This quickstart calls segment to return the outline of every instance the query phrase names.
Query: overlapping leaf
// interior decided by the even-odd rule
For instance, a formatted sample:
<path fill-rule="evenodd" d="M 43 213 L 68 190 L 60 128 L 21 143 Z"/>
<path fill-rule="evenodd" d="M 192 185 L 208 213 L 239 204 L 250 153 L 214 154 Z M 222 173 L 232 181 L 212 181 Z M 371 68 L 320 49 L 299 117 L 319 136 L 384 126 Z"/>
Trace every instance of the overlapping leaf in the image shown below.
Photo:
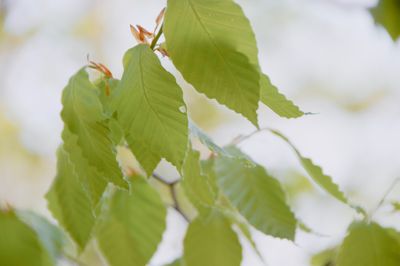
<path fill-rule="evenodd" d="M 145 180 L 140 177 L 136 177 L 132 182 L 132 192 L 120 190 L 115 191 L 110 200 L 103 210 L 99 224 L 96 230 L 96 235 L 100 248 L 111 266 L 124 266 L 128 265 L 135 266 L 142 266 L 146 265 L 156 250 L 165 229 L 166 210 L 159 195 Z"/>
<path fill-rule="evenodd" d="M 20 219 L 25 223 L 31 227 L 36 233 L 42 245 L 47 251 L 51 258 L 53 263 L 55 263 L 59 257 L 61 257 L 62 250 L 66 242 L 65 236 L 59 227 L 52 224 L 45 218 L 31 211 L 18 211 L 17 214 Z"/>
<path fill-rule="evenodd" d="M 81 251 L 83 250 L 90 237 L 95 219 L 93 213 L 91 201 L 85 189 L 84 189 L 77 176 L 73 166 L 69 159 L 68 154 L 63 149 L 59 149 L 57 161 L 57 175 L 50 190 L 46 195 L 49 209 L 57 220 L 64 228 L 78 245 Z"/>
<path fill-rule="evenodd" d="M 206 1 L 184 0 L 169 0 L 165 17 L 164 30 L 168 52 L 174 64 L 186 80 L 194 86 L 196 90 L 205 94 L 244 116 L 255 125 L 258 126 L 256 110 L 258 106 L 260 91 L 260 76 L 257 56 L 258 52 L 254 35 L 248 20 L 239 6 L 231 0 L 210 0 Z"/>
<path fill-rule="evenodd" d="M 366 223 L 363 222 L 352 225 L 348 234 L 339 250 L 337 261 L 337 266 L 398 266 L 400 262 L 400 243 L 389 234 L 386 230 L 376 223 Z"/>
<path fill-rule="evenodd" d="M 88 161 L 84 156 L 78 142 L 78 137 L 70 132 L 66 126 L 63 131 L 62 135 L 64 139 L 63 150 L 68 152 L 68 159 L 70 164 L 73 169 L 71 171 L 77 179 L 80 184 L 84 189 L 88 196 L 90 200 L 92 207 L 94 207 L 97 205 L 101 198 L 107 185 L 107 182 L 96 168 L 90 165 Z"/>
<path fill-rule="evenodd" d="M 124 73 L 117 89 L 113 105 L 114 109 L 117 113 L 117 118 L 125 134 L 125 138 L 136 157 L 149 176 L 163 157 L 180 169 L 183 162 L 186 150 L 188 135 L 188 123 L 185 105 L 183 101 L 181 88 L 176 83 L 175 78 L 162 67 L 158 58 L 147 45 L 140 45 L 128 50 L 124 57 Z"/>
<path fill-rule="evenodd" d="M 62 118 L 65 124 L 65 128 L 69 131 L 68 135 L 63 134 L 63 139 L 66 144 L 71 134 L 77 137 L 77 143 L 82 155 L 86 160 L 90 166 L 95 168 L 99 174 L 98 178 L 103 178 L 108 181 L 113 183 L 118 186 L 126 188 L 129 186 L 123 179 L 121 171 L 116 160 L 116 156 L 114 152 L 109 130 L 106 123 L 107 118 L 104 113 L 103 107 L 95 86 L 90 81 L 87 73 L 85 69 L 81 69 L 72 77 L 63 92 L 62 101 L 63 105 L 63 109 L 61 113 Z M 65 151 L 70 154 L 69 145 L 65 145 Z M 74 164 L 76 162 L 72 159 Z"/>
<path fill-rule="evenodd" d="M 372 9 L 371 8 L 371 13 L 376 23 L 382 25 L 389 33 L 393 40 L 396 40 L 400 35 L 400 1 L 396 0 L 379 0 L 378 5 Z"/>
<path fill-rule="evenodd" d="M 266 234 L 281 238 L 294 239 L 296 224 L 296 219 L 286 203 L 285 195 L 279 182 L 268 174 L 262 166 L 258 165 L 249 165 L 239 158 L 217 157 L 215 164 L 216 177 L 219 187 L 238 210 L 249 222 L 253 226 Z M 239 151 L 233 151 L 235 154 Z"/>
<path fill-rule="evenodd" d="M 27 265 L 34 266 L 50 266 L 52 263 L 49 255 L 40 242 L 37 235 L 33 229 L 19 219 L 13 211 L 4 211 L 0 210 L 0 265 L 19 266 Z"/>
<path fill-rule="evenodd" d="M 287 99 L 285 95 L 281 94 L 275 86 L 271 82 L 268 76 L 262 73 L 260 83 L 261 88 L 260 93 L 260 100 L 279 116 L 289 118 L 296 118 L 304 115 L 304 112 L 300 110 L 298 106 L 295 105 L 292 101 Z"/>
<path fill-rule="evenodd" d="M 199 152 L 189 149 L 187 153 L 184 164 L 182 168 L 183 177 L 182 184 L 186 194 L 190 200 L 195 206 L 199 210 L 212 207 L 214 204 L 217 196 L 214 192 L 209 181 L 209 177 L 203 173 L 200 164 L 200 156 Z"/>
<path fill-rule="evenodd" d="M 232 229 L 228 220 L 221 214 L 216 211 L 197 217 L 189 226 L 184 241 L 184 265 L 189 266 L 239 266 L 242 259 L 242 250 L 237 235 Z"/>

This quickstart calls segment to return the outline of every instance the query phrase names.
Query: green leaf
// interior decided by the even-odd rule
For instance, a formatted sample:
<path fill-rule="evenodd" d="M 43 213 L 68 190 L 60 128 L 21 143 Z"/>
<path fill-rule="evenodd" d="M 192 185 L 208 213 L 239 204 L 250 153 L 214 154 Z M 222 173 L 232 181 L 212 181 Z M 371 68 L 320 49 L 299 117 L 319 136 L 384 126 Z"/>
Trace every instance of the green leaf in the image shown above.
<path fill-rule="evenodd" d="M 400 35 L 400 1 L 396 0 L 379 0 L 378 5 L 372 9 L 370 11 L 376 23 L 383 26 L 389 33 L 393 40 L 396 40 Z"/>
<path fill-rule="evenodd" d="M 305 113 L 298 108 L 291 100 L 289 100 L 282 94 L 279 91 L 271 82 L 268 76 L 262 73 L 260 84 L 261 84 L 260 97 L 261 102 L 268 106 L 269 108 L 277 114 L 282 117 L 289 118 L 294 118 L 301 117 Z"/>
<path fill-rule="evenodd" d="M 189 126 L 190 134 L 198 138 L 201 143 L 206 146 L 209 150 L 213 152 L 221 155 L 228 156 L 229 154 L 226 150 L 217 145 L 204 131 L 196 125 L 193 121 L 189 120 Z"/>
<path fill-rule="evenodd" d="M 258 52 L 254 35 L 249 22 L 239 5 L 230 0 L 211 0 L 207 1 L 185 0 L 168 0 L 167 8 L 165 16 L 164 31 L 168 52 L 174 64 L 186 80 L 194 86 L 196 90 L 217 101 L 244 116 L 255 125 L 258 126 L 257 117 L 257 111 L 260 94 L 260 76 L 257 56 Z"/>
<path fill-rule="evenodd" d="M 229 206 L 222 209 L 221 212 L 229 219 L 232 224 L 236 225 L 250 244 L 253 249 L 262 262 L 266 263 L 254 240 L 251 233 L 249 224 L 247 222 L 243 217 L 239 215 L 235 209 L 231 206 Z"/>
<path fill-rule="evenodd" d="M 198 216 L 189 226 L 184 241 L 184 261 L 186 266 L 238 266 L 240 265 L 242 258 L 242 250 L 237 235 L 232 229 L 228 220 L 221 214 L 216 211 L 214 211 L 206 215 Z"/>
<path fill-rule="evenodd" d="M 12 210 L 8 211 L 4 211 L 0 210 L 0 264 L 6 266 L 47 266 L 52 265 L 50 257 L 42 245 L 35 231 L 19 219 Z"/>
<path fill-rule="evenodd" d="M 186 194 L 195 207 L 200 211 L 204 208 L 211 208 L 215 203 L 217 195 L 214 192 L 210 183 L 209 177 L 203 173 L 200 164 L 200 153 L 191 149 L 189 149 L 187 153 L 185 161 L 182 170 L 183 175 L 182 184 Z"/>
<path fill-rule="evenodd" d="M 163 266 L 183 266 L 185 265 L 182 259 L 180 258 L 179 258 L 175 260 L 170 263 L 169 263 Z"/>
<path fill-rule="evenodd" d="M 252 166 L 248 164 L 243 160 L 235 158 L 223 157 L 216 157 L 215 166 L 218 186 L 238 210 L 249 222 L 253 226 L 264 233 L 272 236 L 289 239 L 294 239 L 296 224 L 296 220 L 292 212 L 286 203 L 285 195 L 279 182 L 268 174 L 264 168 L 259 165 Z M 236 149 L 235 153 L 240 152 Z"/>
<path fill-rule="evenodd" d="M 94 167 L 103 178 L 116 185 L 124 188 L 128 188 L 128 184 L 124 180 L 120 169 L 116 160 L 116 155 L 113 149 L 113 145 L 110 136 L 110 131 L 107 126 L 106 122 L 107 118 L 104 112 L 103 107 L 98 94 L 97 89 L 90 81 L 87 73 L 85 69 L 81 69 L 72 77 L 63 92 L 62 101 L 63 105 L 63 109 L 61 113 L 62 118 L 69 132 L 77 137 L 77 143 L 81 151 L 82 156 L 84 157 L 90 166 Z M 63 138 L 64 142 L 68 142 L 71 136 L 63 134 Z M 71 153 L 67 144 L 65 147 L 66 153 Z"/>
<path fill-rule="evenodd" d="M 142 266 L 146 265 L 156 250 L 166 226 L 165 222 L 166 214 L 166 209 L 158 193 L 141 177 L 136 177 L 132 182 L 132 192 L 117 189 L 107 205 L 105 204 L 98 226 L 96 230 L 96 235 L 100 248 L 110 265 L 115 266 Z"/>
<path fill-rule="evenodd" d="M 125 138 L 134 154 L 149 176 L 162 158 L 164 158 L 180 169 L 184 160 L 188 139 L 188 121 L 186 111 L 186 107 L 182 97 L 182 90 L 176 83 L 175 78 L 162 67 L 160 61 L 150 48 L 146 45 L 139 45 L 127 51 L 124 57 L 124 73 L 117 89 L 113 106 L 117 113 L 117 118 L 125 134 Z"/>
<path fill-rule="evenodd" d="M 302 156 L 298 149 L 293 145 L 289 139 L 279 132 L 275 130 L 270 130 L 271 132 L 285 141 L 290 145 L 295 152 L 300 161 L 302 165 L 314 182 L 316 183 L 323 189 L 332 196 L 338 200 L 348 205 L 353 208 L 357 211 L 365 215 L 367 213 L 361 207 L 357 206 L 351 205 L 348 200 L 345 196 L 343 192 L 339 189 L 338 185 L 332 181 L 332 178 L 324 173 L 321 167 L 313 163 L 314 162 L 310 159 Z"/>
<path fill-rule="evenodd" d="M 336 259 L 338 250 L 337 250 L 336 246 L 335 248 L 330 248 L 322 251 L 312 256 L 310 263 L 311 263 L 311 266 L 330 266 L 330 265 L 334 266 L 335 264 Z"/>
<path fill-rule="evenodd" d="M 398 266 L 400 262 L 400 243 L 390 236 L 386 230 L 376 223 L 366 224 L 368 223 L 360 222 L 362 223 L 353 224 L 350 229 L 348 234 L 339 250 L 337 261 L 337 266 Z"/>
<path fill-rule="evenodd" d="M 58 152 L 57 165 L 57 175 L 49 191 L 46 195 L 48 203 L 48 207 L 54 217 L 59 223 L 68 232 L 71 237 L 78 245 L 81 251 L 83 250 L 90 238 L 95 219 L 93 214 L 91 201 L 85 190 L 79 181 L 77 176 L 66 152 L 61 147 Z"/>
<path fill-rule="evenodd" d="M 62 134 L 64 139 L 63 150 L 67 152 L 68 150 L 68 158 L 74 173 L 74 174 L 78 181 L 83 187 L 85 191 L 89 197 L 92 207 L 96 207 L 102 196 L 107 186 L 107 182 L 95 167 L 90 166 L 89 163 L 82 153 L 82 150 L 79 146 L 78 137 L 70 132 L 68 128 L 64 128 L 64 130 Z"/>
<path fill-rule="evenodd" d="M 56 226 L 52 224 L 45 218 L 31 211 L 18 211 L 17 214 L 20 219 L 27 224 L 33 229 L 34 229 L 40 240 L 44 248 L 48 251 L 49 255 L 51 255 L 53 263 L 55 263 L 57 259 L 61 256 L 63 248 L 66 242 L 64 234 L 61 229 Z"/>

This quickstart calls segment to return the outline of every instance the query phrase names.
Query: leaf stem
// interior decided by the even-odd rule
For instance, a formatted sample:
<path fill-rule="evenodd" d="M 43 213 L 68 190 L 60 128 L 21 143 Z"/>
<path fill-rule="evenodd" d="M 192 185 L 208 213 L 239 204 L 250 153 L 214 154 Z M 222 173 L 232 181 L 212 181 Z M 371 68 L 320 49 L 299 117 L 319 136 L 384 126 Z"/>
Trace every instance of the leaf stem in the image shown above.
<path fill-rule="evenodd" d="M 151 43 L 150 46 L 150 47 L 153 51 L 157 43 L 163 32 L 163 25 L 161 25 L 159 30 L 154 38 Z"/>

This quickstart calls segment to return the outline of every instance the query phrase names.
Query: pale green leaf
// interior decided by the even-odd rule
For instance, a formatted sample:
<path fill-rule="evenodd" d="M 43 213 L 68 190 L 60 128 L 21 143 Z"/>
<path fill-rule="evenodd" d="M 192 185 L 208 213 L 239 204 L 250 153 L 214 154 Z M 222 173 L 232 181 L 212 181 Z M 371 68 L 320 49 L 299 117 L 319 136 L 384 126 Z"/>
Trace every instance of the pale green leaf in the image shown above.
<path fill-rule="evenodd" d="M 242 250 L 236 233 L 233 231 L 229 222 L 224 216 L 216 211 L 213 211 L 207 215 L 199 216 L 189 225 L 184 241 L 184 261 L 186 266 L 239 266 L 242 259 Z"/>
<path fill-rule="evenodd" d="M 64 229 L 68 232 L 71 237 L 78 245 L 81 251 L 82 251 L 90 238 L 95 219 L 93 214 L 91 200 L 82 185 L 79 181 L 68 155 L 61 147 L 58 152 L 57 165 L 57 175 L 49 191 L 46 195 L 48 202 L 48 207 L 54 217 Z"/>
<path fill-rule="evenodd" d="M 400 35 L 400 0 L 379 0 L 378 5 L 370 10 L 373 17 L 376 23 L 383 26 L 389 33 L 393 40 L 396 40 Z"/>
<path fill-rule="evenodd" d="M 261 88 L 260 93 L 260 98 L 261 102 L 268 106 L 269 108 L 277 114 L 282 117 L 289 118 L 296 118 L 304 115 L 304 112 L 300 110 L 298 106 L 297 106 L 290 100 L 289 100 L 282 94 L 279 91 L 271 82 L 268 76 L 262 73 L 260 84 Z"/>
<path fill-rule="evenodd" d="M 260 91 L 260 76 L 257 56 L 258 52 L 254 35 L 249 22 L 239 5 L 231 0 L 209 0 L 205 1 L 191 0 L 168 0 L 167 8 L 164 25 L 164 31 L 168 52 L 174 64 L 186 80 L 194 86 L 196 90 L 217 101 L 244 116 L 257 126 L 257 113 Z"/>
<path fill-rule="evenodd" d="M 211 151 L 218 154 L 227 156 L 229 155 L 227 151 L 216 144 L 203 130 L 196 125 L 193 121 L 189 120 L 189 126 L 190 134 L 194 136 L 199 139 L 200 142 L 204 145 Z"/>
<path fill-rule="evenodd" d="M 386 230 L 376 223 L 369 223 L 359 222 L 361 223 L 354 224 L 350 227 L 348 236 L 344 240 L 339 250 L 337 261 L 337 266 L 396 266 L 400 265 L 400 243 L 389 234 Z"/>
<path fill-rule="evenodd" d="M 183 178 L 182 183 L 185 193 L 192 203 L 199 211 L 204 208 L 211 208 L 215 203 L 217 195 L 214 192 L 210 183 L 209 177 L 203 173 L 201 168 L 200 161 L 200 152 L 190 149 L 189 149 L 186 156 L 184 164 L 182 168 Z"/>
<path fill-rule="evenodd" d="M 275 130 L 271 130 L 271 132 L 285 141 L 290 145 L 295 152 L 301 163 L 304 168 L 315 183 L 317 184 L 332 196 L 343 203 L 348 204 L 348 201 L 343 192 L 339 188 L 337 184 L 333 182 L 331 177 L 325 174 L 324 173 L 321 167 L 313 163 L 311 159 L 303 157 L 299 151 L 289 139 L 279 132 Z M 362 210 L 357 208 L 358 211 L 365 212 Z"/>
<path fill-rule="evenodd" d="M 70 80 L 68 84 L 64 89 L 62 98 L 63 108 L 61 115 L 66 127 L 69 132 L 77 137 L 77 143 L 81 151 L 82 156 L 86 159 L 89 165 L 95 168 L 102 177 L 108 181 L 113 183 L 118 186 L 127 188 L 128 184 L 123 180 L 122 173 L 116 160 L 116 155 L 113 149 L 113 145 L 110 136 L 110 131 L 107 126 L 106 119 L 101 101 L 100 101 L 97 89 L 90 81 L 87 73 L 84 69 L 80 69 Z M 63 133 L 63 141 L 68 143 L 69 133 L 66 137 Z M 65 147 L 66 153 L 71 153 L 67 144 Z"/>
<path fill-rule="evenodd" d="M 12 210 L 0 210 L 0 265 L 9 266 L 49 266 L 53 264 L 49 255 L 41 243 L 37 235 L 37 233 L 26 224 L 20 220 Z"/>
<path fill-rule="evenodd" d="M 51 223 L 43 217 L 31 211 L 18 211 L 17 214 L 20 219 L 31 227 L 35 231 L 39 238 L 43 246 L 48 252 L 51 257 L 54 263 L 62 254 L 62 250 L 66 242 L 65 236 L 61 229 Z"/>
<path fill-rule="evenodd" d="M 141 177 L 136 177 L 132 181 L 132 192 L 116 190 L 109 202 L 104 208 L 96 232 L 96 237 L 98 241 L 100 249 L 111 266 L 142 266 L 146 265 L 156 250 L 166 226 L 165 222 L 166 214 L 166 209 L 158 193 Z"/>
<path fill-rule="evenodd" d="M 164 158 L 180 169 L 184 159 L 188 140 L 188 122 L 185 103 L 183 102 L 181 89 L 176 83 L 175 78 L 162 67 L 160 61 L 151 49 L 146 45 L 139 45 L 127 51 L 124 57 L 124 72 L 116 92 L 113 108 L 117 113 L 117 118 L 125 134 L 125 138 L 135 156 L 149 176 L 162 158 Z"/>
<path fill-rule="evenodd" d="M 294 239 L 296 224 L 296 220 L 292 212 L 286 203 L 285 195 L 279 182 L 268 174 L 264 168 L 259 165 L 251 166 L 241 159 L 224 157 L 217 157 L 215 162 L 216 176 L 219 187 L 227 197 L 243 216 L 257 229 L 266 234 L 281 238 Z"/>
<path fill-rule="evenodd" d="M 335 248 L 330 248 L 322 251 L 312 256 L 310 262 L 311 266 L 334 266 L 335 264 L 336 259 L 338 250 L 337 250 L 336 246 Z"/>

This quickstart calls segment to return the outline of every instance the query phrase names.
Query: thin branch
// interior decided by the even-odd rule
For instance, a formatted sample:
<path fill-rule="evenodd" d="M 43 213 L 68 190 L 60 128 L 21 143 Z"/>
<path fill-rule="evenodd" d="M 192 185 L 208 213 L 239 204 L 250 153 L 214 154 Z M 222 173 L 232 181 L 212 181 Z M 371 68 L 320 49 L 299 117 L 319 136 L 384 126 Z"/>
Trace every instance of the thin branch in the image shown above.
<path fill-rule="evenodd" d="M 177 195 L 176 186 L 180 181 L 180 179 L 177 179 L 173 181 L 168 181 L 163 177 L 158 174 L 154 173 L 152 175 L 153 179 L 154 178 L 165 185 L 168 186 L 169 190 L 170 190 L 171 196 L 173 203 L 172 207 L 188 222 L 190 222 L 190 221 L 189 217 L 185 214 L 179 203 Z"/>
<path fill-rule="evenodd" d="M 234 138 L 230 143 L 230 145 L 236 145 L 244 141 L 261 132 L 265 131 L 269 131 L 272 129 L 265 127 L 267 128 L 261 128 L 254 131 L 247 135 L 240 135 Z"/>
<path fill-rule="evenodd" d="M 379 202 L 375 208 L 371 213 L 370 217 L 372 217 L 376 212 L 384 203 L 386 200 L 386 199 L 396 186 L 400 181 L 400 178 L 396 178 L 393 182 L 389 187 L 382 198 Z"/>

